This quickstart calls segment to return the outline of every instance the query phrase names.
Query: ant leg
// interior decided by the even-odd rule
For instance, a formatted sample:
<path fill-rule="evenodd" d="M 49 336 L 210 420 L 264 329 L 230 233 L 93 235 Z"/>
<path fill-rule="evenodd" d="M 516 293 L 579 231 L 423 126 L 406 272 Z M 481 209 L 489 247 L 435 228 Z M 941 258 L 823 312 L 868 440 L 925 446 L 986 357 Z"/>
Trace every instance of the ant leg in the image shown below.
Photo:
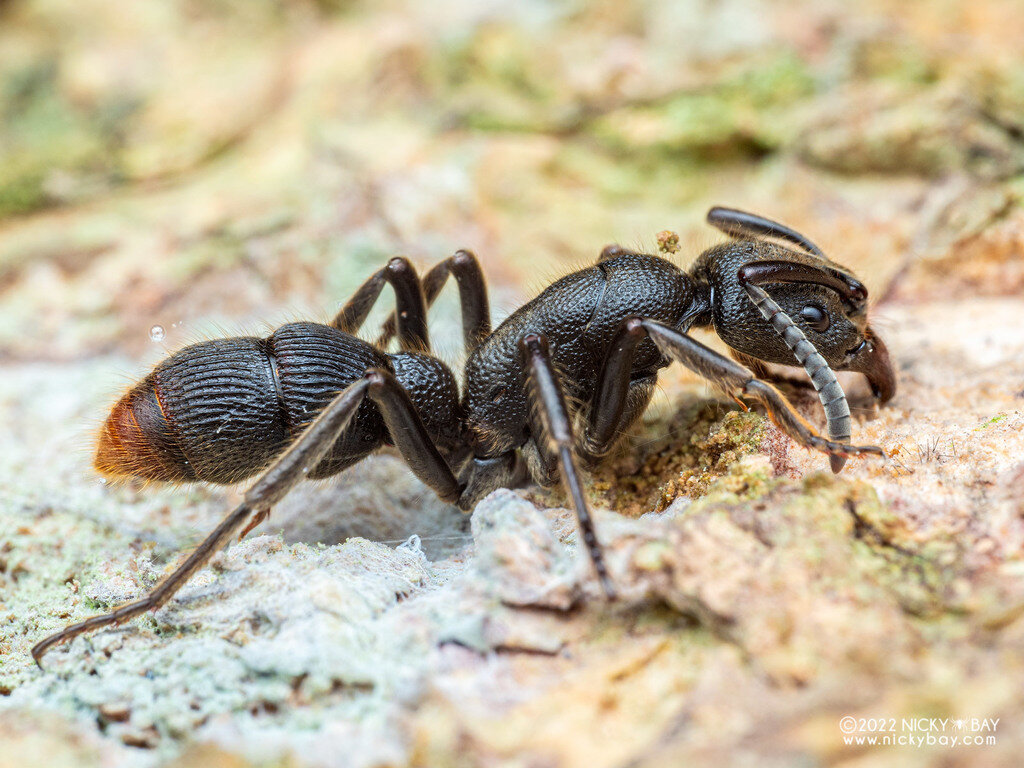
<path fill-rule="evenodd" d="M 597 260 L 599 263 L 612 258 L 625 255 L 642 255 L 636 251 L 614 243 L 605 246 L 600 253 Z"/>
<path fill-rule="evenodd" d="M 785 384 L 792 387 L 802 389 L 813 389 L 813 382 L 804 377 L 797 376 L 771 370 L 764 361 L 736 350 L 730 349 L 728 354 L 736 361 L 750 370 L 756 378 L 765 380 L 775 384 Z"/>
<path fill-rule="evenodd" d="M 379 296 L 385 283 L 390 283 L 395 293 L 397 312 L 397 332 L 401 348 L 405 351 L 428 351 L 430 346 L 426 320 L 426 306 L 423 288 L 411 262 L 402 256 L 391 259 L 385 267 L 370 277 L 341 309 L 332 322 L 332 326 L 346 333 L 354 334 L 359 330 Z"/>
<path fill-rule="evenodd" d="M 765 362 L 745 353 L 740 352 L 729 348 L 729 353 L 732 358 L 741 365 L 749 369 L 754 375 L 757 378 L 768 380 L 783 381 L 795 385 L 802 384 L 810 385 L 810 383 L 802 379 L 791 379 L 787 377 L 774 375 Z"/>
<path fill-rule="evenodd" d="M 540 401 L 539 413 L 546 437 L 535 440 L 539 448 L 545 445 L 545 440 L 557 453 L 563 483 L 575 510 L 584 542 L 603 589 L 609 599 L 614 599 L 615 592 L 606 568 L 589 509 L 579 478 L 579 473 L 573 453 L 573 439 L 571 423 L 558 377 L 551 363 L 548 344 L 545 336 L 531 333 L 523 337 L 519 345 L 527 359 L 533 397 Z"/>
<path fill-rule="evenodd" d="M 305 477 L 307 469 L 317 465 L 348 424 L 369 390 L 383 378 L 378 371 L 371 371 L 337 395 L 301 435 L 257 480 L 246 493 L 242 504 L 232 511 L 174 572 L 144 597 L 107 613 L 86 619 L 47 637 L 32 648 L 32 656 L 41 669 L 41 659 L 51 647 L 106 626 L 120 624 L 145 612 L 160 608 L 223 546 L 227 543 L 252 515 L 260 516 L 274 505 Z"/>
<path fill-rule="evenodd" d="M 582 457 L 590 464 L 596 463 L 606 455 L 616 440 L 644 411 L 652 395 L 656 378 L 656 374 L 634 381 L 632 368 L 637 346 L 647 335 L 639 318 L 634 317 L 624 320 L 613 339 L 605 358 L 587 414 L 585 431 L 580 446 Z"/>
<path fill-rule="evenodd" d="M 750 370 L 756 378 L 766 380 L 775 385 L 782 384 L 798 389 L 805 390 L 814 388 L 813 382 L 805 377 L 790 375 L 785 371 L 774 371 L 764 361 L 733 349 L 729 349 L 729 355 L 736 361 Z"/>
<path fill-rule="evenodd" d="M 380 410 L 392 440 L 406 463 L 416 476 L 429 487 L 443 500 L 453 504 L 457 502 L 463 489 L 449 466 L 433 442 L 407 392 L 390 373 L 379 369 L 371 369 L 367 376 L 374 375 L 368 394 Z"/>
<path fill-rule="evenodd" d="M 747 396 L 762 404 L 773 421 L 802 446 L 828 453 L 833 472 L 839 472 L 848 455 L 873 454 L 885 457 L 885 452 L 877 446 L 856 446 L 823 437 L 799 414 L 778 390 L 768 383 L 755 377 L 751 371 L 675 329 L 654 320 L 646 319 L 641 321 L 642 326 L 663 353 L 715 383 L 731 394 Z M 835 380 L 834 373 L 829 382 L 824 374 L 820 378 L 825 381 L 819 392 L 826 391 Z"/>
<path fill-rule="evenodd" d="M 489 335 L 491 330 L 489 304 L 485 280 L 478 261 L 473 253 L 467 250 L 459 250 L 452 256 L 437 264 L 424 275 L 422 282 L 427 308 L 431 306 L 446 283 L 450 274 L 455 277 L 460 295 L 464 341 L 467 354 L 473 351 L 480 342 Z M 375 342 L 377 346 L 385 346 L 395 334 L 396 316 L 393 312 L 385 322 L 380 335 Z"/>

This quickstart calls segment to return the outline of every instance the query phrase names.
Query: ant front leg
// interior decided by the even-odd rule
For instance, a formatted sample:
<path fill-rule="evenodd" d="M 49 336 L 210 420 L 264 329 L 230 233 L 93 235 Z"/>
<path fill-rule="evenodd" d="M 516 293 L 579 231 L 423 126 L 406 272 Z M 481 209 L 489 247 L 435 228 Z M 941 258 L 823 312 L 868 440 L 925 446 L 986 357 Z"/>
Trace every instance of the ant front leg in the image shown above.
<path fill-rule="evenodd" d="M 770 384 L 758 378 L 748 369 L 700 343 L 678 330 L 654 320 L 644 319 L 639 322 L 661 351 L 703 377 L 717 384 L 730 394 L 750 397 L 761 404 L 775 423 L 801 445 L 828 453 L 833 472 L 840 472 L 848 455 L 873 454 L 885 457 L 885 452 L 877 446 L 856 446 L 823 437 L 801 416 L 778 390 Z M 827 414 L 843 410 L 837 407 L 841 399 L 845 406 L 845 398 L 830 368 L 823 366 L 811 380 L 819 394 L 828 393 Z M 845 410 L 847 420 L 849 411 L 847 406 Z M 638 321 L 633 318 L 626 323 Z"/>
<path fill-rule="evenodd" d="M 531 333 L 522 338 L 520 345 L 528 364 L 532 398 L 538 401 L 544 435 L 535 435 L 533 440 L 542 454 L 547 450 L 556 453 L 564 486 L 574 508 L 584 542 L 603 589 L 609 599 L 614 599 L 615 592 L 608 574 L 585 495 L 583 491 L 573 451 L 574 443 L 569 416 L 560 382 L 551 362 L 548 344 L 544 336 Z"/>
<path fill-rule="evenodd" d="M 785 371 L 774 371 L 765 362 L 745 353 L 730 349 L 729 354 L 737 362 L 751 371 L 756 378 L 768 381 L 774 384 L 782 384 L 802 390 L 813 389 L 813 382 L 804 377 L 789 374 Z"/>
<path fill-rule="evenodd" d="M 42 657 L 54 646 L 106 626 L 121 624 L 143 613 L 162 607 L 251 518 L 263 516 L 306 476 L 307 470 L 317 465 L 339 437 L 368 393 L 383 386 L 386 373 L 370 369 L 366 375 L 337 395 L 291 446 L 261 475 L 245 494 L 243 502 L 229 514 L 174 572 L 143 598 L 120 607 L 106 614 L 98 615 L 72 625 L 44 639 L 32 648 L 32 657 L 41 668 Z"/>

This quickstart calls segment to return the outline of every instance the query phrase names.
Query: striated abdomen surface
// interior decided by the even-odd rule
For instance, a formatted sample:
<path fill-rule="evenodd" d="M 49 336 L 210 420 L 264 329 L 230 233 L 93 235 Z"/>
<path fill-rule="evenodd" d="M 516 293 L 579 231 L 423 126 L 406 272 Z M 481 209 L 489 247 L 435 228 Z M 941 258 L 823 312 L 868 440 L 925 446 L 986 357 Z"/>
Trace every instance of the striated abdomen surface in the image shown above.
<path fill-rule="evenodd" d="M 184 348 L 165 360 L 116 404 L 100 432 L 94 464 L 100 473 L 113 477 L 131 476 L 160 481 L 201 481 L 230 484 L 252 476 L 265 467 L 306 427 L 335 395 L 356 380 L 369 366 L 389 367 L 387 357 L 372 346 L 328 326 L 311 323 L 294 323 L 283 326 L 268 338 L 242 337 L 207 341 Z M 384 435 L 383 421 L 370 401 L 361 405 L 352 424 L 324 460 L 308 474 L 313 478 L 331 475 L 375 449 Z"/>

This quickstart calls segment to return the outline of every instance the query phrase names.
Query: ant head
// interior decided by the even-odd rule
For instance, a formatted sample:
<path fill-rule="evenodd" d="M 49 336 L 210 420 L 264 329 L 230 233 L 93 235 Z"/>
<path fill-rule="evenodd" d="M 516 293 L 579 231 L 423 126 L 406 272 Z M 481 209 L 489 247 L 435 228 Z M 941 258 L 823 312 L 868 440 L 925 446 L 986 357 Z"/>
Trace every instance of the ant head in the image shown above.
<path fill-rule="evenodd" d="M 701 256 L 695 271 L 706 276 L 711 289 L 711 310 L 716 333 L 733 349 L 767 362 L 795 365 L 794 350 L 783 329 L 794 324 L 833 369 L 858 371 L 866 375 L 877 398 L 884 403 L 895 394 L 895 377 L 886 347 L 869 326 L 867 314 L 867 289 L 849 270 L 826 258 L 817 246 L 798 233 L 770 220 L 730 209 L 714 208 L 708 215 L 709 222 L 738 239 L 711 249 Z M 774 237 L 801 247 L 799 251 L 764 238 Z"/>

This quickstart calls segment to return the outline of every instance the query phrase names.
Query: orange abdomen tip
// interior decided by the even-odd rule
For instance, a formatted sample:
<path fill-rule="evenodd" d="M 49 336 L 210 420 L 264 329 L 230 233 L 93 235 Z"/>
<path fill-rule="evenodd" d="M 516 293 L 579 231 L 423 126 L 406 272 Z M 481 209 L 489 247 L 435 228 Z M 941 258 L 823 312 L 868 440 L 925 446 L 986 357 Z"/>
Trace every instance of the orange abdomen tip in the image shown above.
<path fill-rule="evenodd" d="M 172 426 L 166 418 L 156 393 L 154 376 L 150 376 L 131 389 L 114 407 L 101 429 L 96 448 L 94 466 L 102 475 L 112 478 L 136 477 L 159 481 L 190 481 L 196 479 L 193 469 L 176 441 Z"/>

